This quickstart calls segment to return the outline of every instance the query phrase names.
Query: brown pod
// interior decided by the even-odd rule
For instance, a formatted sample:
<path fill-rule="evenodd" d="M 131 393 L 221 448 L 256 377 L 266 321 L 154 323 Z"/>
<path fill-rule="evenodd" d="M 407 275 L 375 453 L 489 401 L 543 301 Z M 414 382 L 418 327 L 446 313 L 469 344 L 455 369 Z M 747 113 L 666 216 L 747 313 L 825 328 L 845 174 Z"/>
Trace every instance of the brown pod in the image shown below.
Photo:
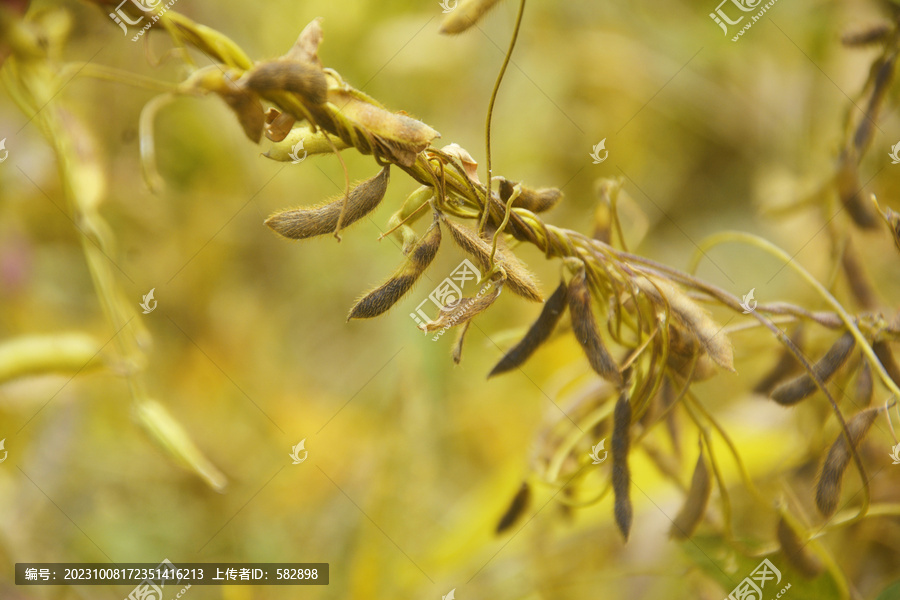
<path fill-rule="evenodd" d="M 563 281 L 546 302 L 538 318 L 531 326 L 521 341 L 508 351 L 489 373 L 488 377 L 503 373 L 520 366 L 549 338 L 567 305 L 567 286 Z"/>
<path fill-rule="evenodd" d="M 303 239 L 335 232 L 345 200 L 345 196 L 340 196 L 335 199 L 320 205 L 289 210 L 273 214 L 264 223 L 281 235 L 291 239 Z M 374 210 L 385 196 L 389 177 L 389 167 L 385 166 L 378 175 L 361 183 L 350 192 L 342 222 L 342 227 L 346 227 L 359 220 Z"/>
<path fill-rule="evenodd" d="M 884 42 L 891 32 L 891 26 L 885 23 L 875 25 L 867 29 L 854 32 L 849 32 L 843 35 L 841 39 L 842 44 L 849 47 L 864 46 Z"/>
<path fill-rule="evenodd" d="M 887 207 L 883 216 L 883 217 L 895 242 L 895 246 L 900 250 L 900 214 Z"/>
<path fill-rule="evenodd" d="M 843 476 L 850 462 L 852 455 L 844 435 L 840 434 L 832 445 L 823 464 L 816 490 L 816 504 L 821 514 L 826 517 L 832 516 L 836 510 L 840 500 Z M 847 422 L 847 428 L 853 448 L 857 448 L 859 444 L 871 427 L 877 417 L 881 407 L 863 410 Z"/>
<path fill-rule="evenodd" d="M 380 315 L 387 311 L 407 293 L 409 292 L 420 277 L 435 258 L 441 242 L 441 232 L 436 214 L 432 225 L 410 251 L 408 255 L 409 261 L 395 272 L 389 280 L 357 301 L 350 313 L 348 319 L 372 318 Z"/>
<path fill-rule="evenodd" d="M 692 478 L 691 485 L 683 506 L 674 520 L 669 533 L 672 538 L 682 540 L 692 537 L 703 518 L 711 494 L 712 484 L 709 470 L 705 458 L 702 445 L 701 444 L 700 453 Z"/>
<path fill-rule="evenodd" d="M 836 341 L 822 358 L 813 365 L 813 371 L 823 382 L 827 382 L 846 361 L 855 345 L 855 340 L 851 332 L 846 332 Z M 789 406 L 797 403 L 813 394 L 818 388 L 814 379 L 807 372 L 776 387 L 769 396 L 783 406 Z"/>
<path fill-rule="evenodd" d="M 857 404 L 863 406 L 869 406 L 872 402 L 874 390 L 874 382 L 871 367 L 864 358 L 857 374 L 855 395 L 857 400 Z"/>
<path fill-rule="evenodd" d="M 531 491 L 527 482 L 523 482 L 520 488 L 514 497 L 506 511 L 498 522 L 496 529 L 496 534 L 501 534 L 515 524 L 515 523 L 527 509 L 531 498 Z"/>
<path fill-rule="evenodd" d="M 627 542 L 633 519 L 633 509 L 630 497 L 630 473 L 628 461 L 630 442 L 630 430 L 632 410 L 627 392 L 623 392 L 620 396 L 614 409 L 612 442 L 611 446 L 612 456 L 612 485 L 614 496 L 614 514 L 617 527 Z"/>
<path fill-rule="evenodd" d="M 807 542 L 803 541 L 787 520 L 782 516 L 779 520 L 776 533 L 779 543 L 786 559 L 800 575 L 808 579 L 813 579 L 822 573 L 824 568 L 821 562 L 805 547 Z"/>
<path fill-rule="evenodd" d="M 520 185 L 520 194 L 514 202 L 512 206 L 525 209 L 535 213 L 545 212 L 553 207 L 563 199 L 563 194 L 558 188 L 543 188 L 535 190 Z M 505 206 L 512 194 L 516 184 L 501 177 L 499 187 L 500 197 Z"/>
<path fill-rule="evenodd" d="M 623 382 L 623 378 L 615 361 L 604 344 L 600 335 L 593 312 L 591 295 L 586 280 L 585 269 L 582 267 L 569 283 L 568 292 L 568 302 L 574 334 L 586 355 L 592 368 L 602 377 L 620 386 Z"/>
<path fill-rule="evenodd" d="M 880 340 L 872 344 L 873 351 L 886 372 L 896 385 L 900 386 L 900 368 L 894 356 L 889 342 L 885 340 Z"/>
<path fill-rule="evenodd" d="M 877 226 L 877 221 L 874 212 L 864 200 L 861 195 L 861 188 L 856 157 L 854 152 L 846 150 L 840 155 L 835 181 L 842 204 L 857 225 L 867 229 Z M 857 131 L 857 136 L 865 136 L 865 130 Z M 868 118 L 862 124 L 869 123 Z"/>
<path fill-rule="evenodd" d="M 298 94 L 311 104 L 320 105 L 327 101 L 327 83 L 323 70 L 307 62 L 284 59 L 278 59 L 259 63 L 245 75 L 242 81 L 244 86 L 258 92 L 286 91 Z"/>
<path fill-rule="evenodd" d="M 506 284 L 512 292 L 529 300 L 539 302 L 543 300 L 532 275 L 515 256 L 504 251 L 498 247 L 494 257 L 495 263 L 503 268 L 507 277 Z M 479 237 L 475 232 L 467 228 L 461 227 L 441 214 L 442 222 L 449 232 L 455 243 L 478 262 L 480 267 L 486 272 L 490 267 L 491 261 L 492 244 Z"/>
<path fill-rule="evenodd" d="M 762 379 L 753 388 L 753 393 L 768 395 L 781 380 L 797 371 L 801 367 L 795 356 L 786 347 L 782 347 L 778 360 Z M 803 347 L 804 343 L 804 330 L 801 324 L 789 336 L 790 341 L 799 349 Z"/>

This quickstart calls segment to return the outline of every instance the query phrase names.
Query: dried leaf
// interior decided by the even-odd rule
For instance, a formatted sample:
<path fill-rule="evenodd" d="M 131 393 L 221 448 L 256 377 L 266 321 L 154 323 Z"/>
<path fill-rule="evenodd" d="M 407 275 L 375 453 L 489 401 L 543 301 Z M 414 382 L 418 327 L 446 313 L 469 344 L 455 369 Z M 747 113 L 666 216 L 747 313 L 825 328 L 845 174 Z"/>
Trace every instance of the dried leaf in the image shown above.
<path fill-rule="evenodd" d="M 265 133 L 266 137 L 272 141 L 277 142 L 283 141 L 291 131 L 296 120 L 292 114 L 285 112 L 279 112 L 277 109 L 271 108 L 265 113 L 265 122 L 266 120 Z"/>
<path fill-rule="evenodd" d="M 567 286 L 563 281 L 546 302 L 538 318 L 532 325 L 522 340 L 506 353 L 489 374 L 488 377 L 503 373 L 520 366 L 549 338 L 567 305 Z"/>
<path fill-rule="evenodd" d="M 835 342 L 824 356 L 813 365 L 813 371 L 822 382 L 827 382 L 846 361 L 855 345 L 855 340 L 851 332 L 846 332 Z M 776 387 L 769 396 L 780 404 L 787 406 L 795 404 L 813 394 L 818 388 L 814 379 L 806 372 L 797 377 Z"/>
<path fill-rule="evenodd" d="M 321 68 L 322 65 L 317 53 L 319 47 L 323 38 L 323 31 L 321 26 L 322 18 L 318 17 L 309 23 L 302 31 L 292 48 L 285 54 L 283 58 L 290 60 L 308 63 Z"/>
<path fill-rule="evenodd" d="M 284 237 L 295 239 L 303 239 L 335 232 L 345 199 L 343 195 L 335 199 L 313 207 L 293 209 L 274 214 L 266 220 L 265 224 Z M 350 192 L 343 220 L 343 227 L 349 226 L 374 210 L 385 196 L 389 177 L 389 167 L 385 166 L 378 175 L 359 184 Z"/>
<path fill-rule="evenodd" d="M 480 184 L 477 171 L 478 164 L 468 151 L 467 151 L 456 143 L 452 143 L 442 148 L 441 151 L 457 159 L 462 165 L 467 177 L 476 184 Z"/>

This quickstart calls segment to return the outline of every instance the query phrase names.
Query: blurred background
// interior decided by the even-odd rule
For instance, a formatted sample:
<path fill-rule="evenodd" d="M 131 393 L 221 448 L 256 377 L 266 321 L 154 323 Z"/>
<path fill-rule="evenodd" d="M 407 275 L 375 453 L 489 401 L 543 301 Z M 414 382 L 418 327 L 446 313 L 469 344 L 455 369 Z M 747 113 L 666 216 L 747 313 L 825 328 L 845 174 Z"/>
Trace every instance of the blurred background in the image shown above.
<path fill-rule="evenodd" d="M 597 382 L 572 336 L 558 336 L 519 371 L 486 381 L 489 370 L 540 310 L 508 293 L 470 331 L 460 366 L 449 360 L 453 334 L 432 342 L 408 315 L 465 256 L 445 243 L 426 278 L 399 306 L 378 320 L 345 322 L 355 299 L 388 276 L 404 260 L 395 240 L 376 240 L 415 183 L 395 168 L 386 200 L 372 216 L 345 231 L 341 244 L 329 236 L 297 244 L 279 238 L 262 223 L 275 210 L 315 203 L 341 192 L 345 174 L 335 157 L 311 157 L 296 166 L 262 157 L 270 143 L 250 144 L 225 104 L 215 97 L 181 97 L 161 111 L 155 121 L 155 148 L 165 190 L 151 194 L 141 174 L 138 127 L 141 110 L 157 93 L 118 82 L 75 76 L 54 96 L 93 136 L 107 190 L 99 209 L 116 244 L 107 257 L 145 343 L 144 394 L 175 420 L 226 483 L 218 490 L 151 432 L 115 359 L 117 330 L 105 318 L 85 255 L 83 236 L 66 198 L 52 147 L 4 89 L 0 94 L 0 130 L 9 156 L 0 169 L 0 340 L 75 333 L 86 337 L 89 361 L 66 370 L 0 382 L 0 435 L 10 456 L 0 467 L 0 592 L 4 598 L 113 599 L 126 597 L 129 587 L 13 587 L 13 562 L 305 561 L 331 563 L 328 587 L 191 587 L 186 598 L 227 600 L 440 598 L 451 591 L 465 599 L 720 598 L 729 592 L 698 566 L 696 545 L 669 541 L 667 531 L 684 495 L 640 456 L 634 462 L 636 519 L 627 546 L 612 524 L 611 499 L 572 512 L 561 506 L 558 486 L 536 484 L 532 503 L 516 526 L 500 537 L 493 530 L 529 471 L 538 431 L 561 418 L 560 408 Z M 825 202 L 785 210 L 815 193 L 832 175 L 848 111 L 863 105 L 860 93 L 879 48 L 845 49 L 839 36 L 882 21 L 883 7 L 872 1 L 781 0 L 736 43 L 710 19 L 715 1 L 528 2 L 518 44 L 493 113 L 493 172 L 535 187 L 560 186 L 567 197 L 544 220 L 591 234 L 598 179 L 623 178 L 623 223 L 631 251 L 685 269 L 703 237 L 728 228 L 755 232 L 775 242 L 825 283 L 835 282 L 830 230 L 851 236 L 888 307 L 900 298 L 896 251 L 884 228 L 851 234 L 847 217 Z M 476 28 L 456 37 L 438 34 L 442 8 L 437 0 L 220 2 L 181 0 L 172 8 L 229 36 L 256 60 L 283 55 L 309 20 L 323 16 L 322 61 L 367 94 L 430 125 L 443 135 L 436 146 L 457 142 L 484 166 L 484 121 L 490 93 L 513 28 L 518 2 L 502 2 Z M 722 374 L 694 388 L 739 444 L 752 474 L 777 495 L 785 475 L 834 439 L 823 403 L 785 411 L 748 391 L 776 357 L 772 338 L 757 332 L 733 334 L 738 375 Z M 176 58 L 152 67 L 144 43 L 132 43 L 97 5 L 33 1 L 28 15 L 62 10 L 72 25 L 58 64 L 88 61 L 171 83 L 188 73 Z M 738 296 L 755 288 L 758 301 L 790 300 L 815 311 L 826 306 L 791 270 L 755 249 L 730 244 L 714 249 L 697 273 Z M 839 550 L 857 598 L 873 597 L 899 576 L 900 524 L 893 516 L 830 534 L 821 543 Z M 891 90 L 860 177 L 865 193 L 898 210 L 898 178 L 887 154 L 900 137 L 895 90 Z M 725 460 L 740 535 L 756 539 L 762 529 L 733 464 Z M 558 284 L 560 265 L 523 246 L 517 253 L 539 277 L 546 298 Z M 379 170 L 372 157 L 342 153 L 353 180 L 369 178 Z M 873 489 L 897 487 L 900 466 L 873 477 Z M 162 31 L 151 30 L 149 53 L 158 58 L 171 46 Z M 883 426 L 872 434 L 880 463 L 893 443 Z M 689 436 L 683 466 L 688 481 L 697 450 Z M 595 165 L 588 153 L 603 139 L 610 157 Z M 290 449 L 305 439 L 306 462 L 291 465 Z M 152 288 L 159 308 L 143 315 L 138 305 Z M 608 474 L 608 463 L 584 484 L 600 490 Z M 811 338 L 827 347 L 834 334 L 813 328 Z M 733 558 L 704 548 L 737 576 Z M 817 597 L 795 581 L 790 598 Z M 838 284 L 835 293 L 856 310 Z"/>

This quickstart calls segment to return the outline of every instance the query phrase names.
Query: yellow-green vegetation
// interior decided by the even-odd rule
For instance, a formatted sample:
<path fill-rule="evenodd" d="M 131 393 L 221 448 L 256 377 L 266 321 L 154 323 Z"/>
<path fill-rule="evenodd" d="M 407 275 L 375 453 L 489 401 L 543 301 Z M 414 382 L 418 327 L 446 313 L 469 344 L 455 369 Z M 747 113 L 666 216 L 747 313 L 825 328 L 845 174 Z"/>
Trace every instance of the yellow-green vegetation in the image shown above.
<path fill-rule="evenodd" d="M 6 91 L 0 128 L 9 154 L 0 166 L 0 451 L 0 597 L 101 598 L 113 588 L 14 587 L 12 562 L 329 562 L 328 587 L 191 587 L 190 597 L 241 600 L 296 598 L 720 598 L 740 589 L 758 568 L 777 568 L 762 597 L 818 600 L 894 598 L 900 576 L 900 371 L 895 354 L 900 335 L 900 241 L 896 61 L 900 46 L 900 7 L 854 0 L 827 6 L 781 2 L 732 39 L 713 5 L 473 0 L 413 2 L 213 4 L 96 1 L 0 5 L 0 78 Z"/>

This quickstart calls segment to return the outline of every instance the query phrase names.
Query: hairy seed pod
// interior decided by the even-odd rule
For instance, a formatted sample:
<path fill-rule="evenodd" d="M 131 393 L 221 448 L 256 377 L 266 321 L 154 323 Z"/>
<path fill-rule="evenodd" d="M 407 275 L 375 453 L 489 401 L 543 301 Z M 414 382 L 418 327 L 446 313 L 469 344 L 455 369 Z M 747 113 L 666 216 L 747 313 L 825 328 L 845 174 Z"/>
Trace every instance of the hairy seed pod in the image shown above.
<path fill-rule="evenodd" d="M 600 335 L 592 309 L 592 298 L 586 280 L 586 270 L 582 267 L 570 281 L 568 291 L 568 303 L 574 334 L 586 355 L 592 368 L 603 378 L 619 386 L 623 385 L 623 378 L 615 361 L 604 344 Z"/>
<path fill-rule="evenodd" d="M 799 574 L 808 579 L 813 579 L 822 573 L 824 568 L 821 562 L 806 547 L 807 542 L 803 540 L 791 524 L 782 516 L 779 520 L 777 527 L 776 536 L 786 559 Z"/>
<path fill-rule="evenodd" d="M 408 255 L 408 262 L 403 265 L 383 284 L 360 299 L 351 310 L 348 320 L 377 317 L 387 311 L 412 289 L 416 282 L 435 258 L 441 242 L 441 231 L 436 213 L 433 223 L 420 240 L 410 251 Z"/>
<path fill-rule="evenodd" d="M 859 258 L 854 246 L 848 238 L 848 240 L 841 257 L 841 266 L 844 273 L 850 290 L 854 298 L 862 308 L 868 311 L 874 310 L 879 304 L 876 293 L 868 278 L 864 267 Z"/>
<path fill-rule="evenodd" d="M 842 204 L 857 225 L 865 229 L 870 229 L 878 225 L 874 212 L 867 203 L 863 201 L 861 194 L 862 187 L 860 183 L 856 154 L 853 150 L 844 150 L 840 157 L 835 178 L 835 182 Z M 872 122 L 866 118 L 857 132 L 857 138 L 871 137 L 865 128 L 866 124 Z"/>
<path fill-rule="evenodd" d="M 883 217 L 895 242 L 897 249 L 900 250 L 900 213 L 898 213 L 889 208 L 887 208 L 884 213 Z"/>
<path fill-rule="evenodd" d="M 692 537 L 703 518 L 711 494 L 712 484 L 709 470 L 705 458 L 702 445 L 701 444 L 700 453 L 692 478 L 690 489 L 683 505 L 673 522 L 669 534 L 672 539 L 683 540 Z"/>
<path fill-rule="evenodd" d="M 242 83 L 245 87 L 258 92 L 287 91 L 300 95 L 306 103 L 320 105 L 327 101 L 327 81 L 322 70 L 312 64 L 300 61 L 283 59 L 274 60 L 258 63 L 242 78 Z"/>
<path fill-rule="evenodd" d="M 891 31 L 891 25 L 884 23 L 873 26 L 867 29 L 854 32 L 849 32 L 844 34 L 841 39 L 842 44 L 849 47 L 864 46 L 882 42 L 886 40 Z"/>
<path fill-rule="evenodd" d="M 328 111 L 314 111 L 317 121 L 321 120 L 323 124 L 332 121 L 341 137 L 350 144 L 360 148 L 357 144 L 351 143 L 351 139 L 362 137 L 369 140 L 370 150 L 392 158 L 403 166 L 411 167 L 415 163 L 417 154 L 427 148 L 435 138 L 439 138 L 440 134 L 426 124 L 404 114 L 390 112 L 375 101 L 358 91 L 351 89 L 331 89 L 328 93 Z M 347 130 L 348 125 L 352 126 L 352 131 Z"/>
<path fill-rule="evenodd" d="M 753 393 L 769 395 L 776 385 L 786 377 L 794 373 L 801 367 L 795 356 L 786 347 L 782 347 L 777 361 L 762 379 L 753 388 Z M 801 324 L 789 336 L 790 341 L 798 348 L 802 348 L 804 344 L 804 329 Z"/>
<path fill-rule="evenodd" d="M 612 484 L 614 495 L 614 514 L 617 526 L 627 542 L 633 519 L 633 509 L 630 497 L 630 472 L 628 462 L 628 458 L 630 443 L 630 429 L 632 410 L 627 392 L 623 392 L 618 399 L 614 410 L 612 444 Z"/>
<path fill-rule="evenodd" d="M 863 406 L 869 406 L 872 402 L 874 390 L 874 382 L 871 367 L 864 358 L 858 371 L 856 383 L 855 397 L 858 405 Z"/>
<path fill-rule="evenodd" d="M 273 214 L 264 223 L 281 235 L 291 239 L 303 239 L 335 232 L 345 200 L 345 196 L 340 196 L 335 199 L 313 207 L 288 210 Z M 346 199 L 346 211 L 343 218 L 342 227 L 346 227 L 359 220 L 374 210 L 384 197 L 389 179 L 389 167 L 385 166 L 378 175 L 361 183 L 354 188 Z"/>
<path fill-rule="evenodd" d="M 663 307 L 667 305 L 671 314 L 690 332 L 695 336 L 708 355 L 720 366 L 734 373 L 732 346 L 726 335 L 721 333 L 722 327 L 713 320 L 705 310 L 692 300 L 683 292 L 664 280 L 657 278 L 651 280 L 645 277 L 640 277 L 635 280 L 636 285 L 641 291 Z"/>
<path fill-rule="evenodd" d="M 537 213 L 546 211 L 554 207 L 563 198 L 563 194 L 558 188 L 542 188 L 536 190 L 520 185 L 520 194 L 514 202 L 513 207 L 523 208 L 532 212 Z M 500 183 L 499 190 L 501 200 L 505 206 L 512 194 L 516 183 L 508 181 L 504 178 L 500 178 Z"/>
<path fill-rule="evenodd" d="M 507 278 L 506 284 L 512 292 L 529 300 L 539 302 L 543 300 L 532 275 L 516 257 L 498 247 L 494 259 L 495 264 L 499 265 L 505 271 Z M 451 221 L 442 214 L 441 219 L 454 241 L 465 252 L 475 258 L 483 271 L 489 271 L 492 245 L 478 236 L 475 232 L 460 226 Z"/>
<path fill-rule="evenodd" d="M 885 371 L 895 384 L 900 386 L 900 368 L 894 356 L 889 342 L 885 340 L 880 340 L 872 343 L 872 349 L 884 368 Z"/>
<path fill-rule="evenodd" d="M 813 371 L 822 382 L 827 382 L 846 361 L 855 345 L 855 340 L 851 332 L 846 332 L 835 342 L 822 358 L 813 365 Z M 769 396 L 783 406 L 789 406 L 797 403 L 813 394 L 818 388 L 814 379 L 807 372 L 793 379 L 777 386 Z"/>
<path fill-rule="evenodd" d="M 521 341 L 508 351 L 489 373 L 488 377 L 503 373 L 520 366 L 549 338 L 567 305 L 567 286 L 563 281 L 546 302 L 538 318 L 531 326 Z"/>
<path fill-rule="evenodd" d="M 508 508 L 499 521 L 496 528 L 496 534 L 501 534 L 515 524 L 515 523 L 527 509 L 531 498 L 531 492 L 530 487 L 527 482 L 523 482 L 520 488 L 511 502 Z"/>
<path fill-rule="evenodd" d="M 823 464 L 817 486 L 816 497 L 816 504 L 821 514 L 826 517 L 832 516 L 836 510 L 840 499 L 843 477 L 851 459 L 851 451 L 843 434 L 840 434 L 832 445 Z M 871 427 L 877 417 L 881 407 L 863 410 L 847 422 L 847 429 L 853 449 L 857 448 Z"/>
<path fill-rule="evenodd" d="M 444 18 L 439 31 L 443 34 L 460 34 L 476 24 L 499 0 L 459 0 L 459 4 Z"/>

